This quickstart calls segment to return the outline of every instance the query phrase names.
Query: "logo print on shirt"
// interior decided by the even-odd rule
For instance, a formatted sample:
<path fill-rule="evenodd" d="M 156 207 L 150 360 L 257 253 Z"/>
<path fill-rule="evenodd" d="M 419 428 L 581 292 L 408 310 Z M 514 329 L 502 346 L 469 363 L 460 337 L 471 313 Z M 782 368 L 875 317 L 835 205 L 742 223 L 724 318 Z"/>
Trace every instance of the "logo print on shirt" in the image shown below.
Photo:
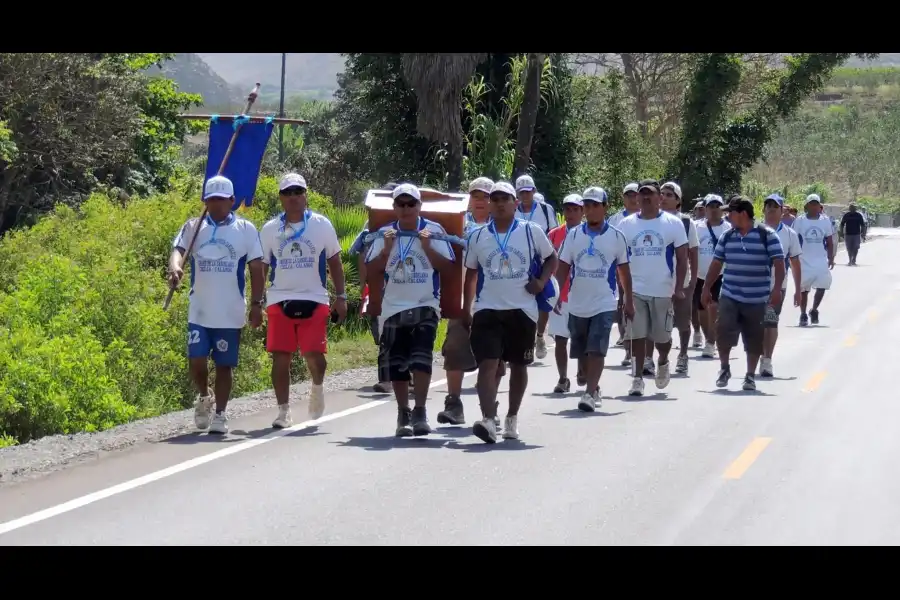
<path fill-rule="evenodd" d="M 237 253 L 233 245 L 226 240 L 219 238 L 214 238 L 206 241 L 198 247 L 195 253 L 195 265 L 198 272 L 209 272 L 230 273 L 234 272 L 237 262 Z"/>
<path fill-rule="evenodd" d="M 513 280 L 528 276 L 528 261 L 526 256 L 520 251 L 514 248 L 507 248 L 508 258 L 503 256 L 499 249 L 496 249 L 487 256 L 486 260 L 488 277 L 492 280 Z"/>
<path fill-rule="evenodd" d="M 610 265 L 602 254 L 596 251 L 593 256 L 589 255 L 586 249 L 579 251 L 575 258 L 575 277 L 582 277 L 594 279 L 599 278 L 607 278 Z"/>
<path fill-rule="evenodd" d="M 644 230 L 632 238 L 630 245 L 632 250 L 632 256 L 636 257 L 651 256 L 662 256 L 663 252 L 664 244 L 662 236 L 658 232 L 651 230 Z"/>
<path fill-rule="evenodd" d="M 286 239 L 281 242 L 278 249 L 277 264 L 277 269 L 281 270 L 304 269 L 314 268 L 316 265 L 316 246 L 308 239 L 301 237 L 300 239 L 292 240 Z"/>
<path fill-rule="evenodd" d="M 401 284 L 420 284 L 428 282 L 429 276 L 427 272 L 421 272 L 429 270 L 431 266 L 424 254 L 412 250 L 401 264 L 398 255 L 393 255 L 386 271 L 391 273 L 390 282 Z M 419 263 L 419 267 L 417 270 L 416 259 Z"/>

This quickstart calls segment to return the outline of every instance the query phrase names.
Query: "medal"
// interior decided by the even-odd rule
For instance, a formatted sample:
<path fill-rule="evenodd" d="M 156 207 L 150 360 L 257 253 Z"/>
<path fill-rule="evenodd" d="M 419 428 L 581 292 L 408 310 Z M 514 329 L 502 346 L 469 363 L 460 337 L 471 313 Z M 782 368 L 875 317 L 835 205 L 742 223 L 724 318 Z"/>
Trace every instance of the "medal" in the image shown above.
<path fill-rule="evenodd" d="M 418 237 L 410 237 L 404 249 L 402 239 L 397 239 L 398 261 L 397 266 L 395 269 L 395 280 L 398 282 L 407 282 L 407 273 L 406 260 L 410 252 L 411 247 Z"/>
<path fill-rule="evenodd" d="M 512 277 L 510 261 L 509 260 L 509 254 L 506 249 L 512 232 L 516 226 L 515 219 L 506 233 L 502 242 L 496 230 L 496 223 L 491 223 L 488 227 L 492 233 L 500 251 L 500 260 L 496 269 L 493 270 L 493 274 L 500 277 L 504 271 L 508 273 L 510 277 Z"/>

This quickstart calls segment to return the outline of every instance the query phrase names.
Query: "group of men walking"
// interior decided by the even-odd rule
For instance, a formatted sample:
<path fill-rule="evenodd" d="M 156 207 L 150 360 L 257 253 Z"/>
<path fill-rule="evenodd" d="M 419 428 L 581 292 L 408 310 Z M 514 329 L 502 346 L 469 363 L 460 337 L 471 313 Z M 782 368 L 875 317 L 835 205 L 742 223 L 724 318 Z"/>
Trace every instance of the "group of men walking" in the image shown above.
<path fill-rule="evenodd" d="M 565 223 L 559 227 L 555 211 L 539 197 L 532 177 L 525 175 L 512 184 L 481 177 L 470 182 L 463 257 L 456 255 L 442 226 L 421 216 L 421 191 L 409 182 L 392 187 L 395 220 L 380 229 L 360 251 L 368 282 L 383 282 L 380 303 L 369 311 L 377 344 L 379 382 L 391 385 L 398 407 L 395 436 L 425 436 L 432 431 L 426 408 L 440 309 L 441 281 L 460 260 L 464 266 L 462 317 L 449 321 L 443 351 L 448 391 L 438 423 L 460 425 L 466 422 L 460 395 L 464 373 L 476 371 L 481 418 L 473 426 L 473 433 L 487 443 L 519 437 L 518 415 L 528 383 L 528 366 L 547 355 L 546 332 L 554 338 L 559 379 L 554 392 L 569 393 L 568 359 L 576 359 L 580 410 L 593 411 L 601 406 L 600 382 L 615 323 L 633 376 L 629 395 L 643 396 L 646 376 L 653 376 L 658 390 L 669 385 L 673 329 L 678 331 L 680 345 L 675 372 L 687 377 L 692 325 L 703 356 L 722 361 L 716 385 L 725 388 L 731 376 L 729 354 L 741 338 L 748 357 L 743 389 L 755 389 L 755 372 L 769 377 L 789 268 L 795 283 L 794 305 L 802 307 L 801 325 L 818 323 L 820 302 L 830 285 L 835 251 L 831 222 L 821 214 L 821 199 L 813 193 L 806 200 L 806 212 L 789 226 L 783 222 L 784 200 L 775 193 L 766 199 L 763 223 L 756 224 L 753 204 L 744 197 L 709 194 L 699 203 L 705 215 L 699 221 L 682 212 L 682 192 L 678 183 L 646 180 L 624 186 L 624 210 L 609 215 L 610 197 L 597 185 L 562 200 Z M 283 212 L 257 231 L 252 223 L 233 214 L 234 189 L 227 177 L 212 177 L 205 185 L 206 218 L 186 222 L 174 241 L 169 270 L 173 287 L 183 278 L 182 258 L 189 253 L 191 281 L 187 348 L 192 377 L 199 393 L 195 406 L 195 426 L 217 433 L 228 432 L 225 413 L 239 354 L 241 329 L 246 325 L 245 274 L 248 265 L 251 277 L 249 324 L 259 328 L 264 307 L 268 318 L 267 349 L 273 355 L 272 380 L 279 408 L 272 427 L 291 427 L 290 366 L 293 354 L 299 351 L 310 371 L 309 416 L 317 420 L 324 412 L 328 320 L 340 323 L 348 313 L 338 237 L 329 219 L 308 209 L 306 180 L 294 172 L 282 178 L 279 189 Z M 497 389 L 509 369 L 509 406 L 501 427 Z M 216 367 L 215 390 L 209 390 L 207 364 L 211 354 Z M 816 289 L 812 309 L 806 314 L 809 290 Z M 331 301 L 326 285 L 329 273 L 336 295 Z"/>

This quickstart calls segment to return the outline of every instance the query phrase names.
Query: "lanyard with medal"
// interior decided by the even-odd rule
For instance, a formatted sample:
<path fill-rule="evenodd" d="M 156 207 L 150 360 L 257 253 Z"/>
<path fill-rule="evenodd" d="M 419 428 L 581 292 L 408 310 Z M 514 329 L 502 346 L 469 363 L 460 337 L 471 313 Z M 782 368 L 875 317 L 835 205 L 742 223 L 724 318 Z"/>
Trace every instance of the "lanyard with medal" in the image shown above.
<path fill-rule="evenodd" d="M 294 231 L 292 223 L 291 227 L 294 232 L 290 237 L 285 237 L 286 233 L 287 220 L 286 219 L 286 213 L 282 213 L 281 218 L 281 224 L 280 231 L 282 239 L 285 243 L 285 244 L 301 237 L 307 227 L 307 220 L 310 212 L 308 209 L 303 212 L 302 226 Z"/>
<path fill-rule="evenodd" d="M 513 220 L 501 243 L 501 241 L 496 228 L 496 222 L 494 222 L 491 230 L 500 251 L 501 257 L 502 259 L 494 271 L 495 275 L 500 275 L 504 264 L 508 270 L 510 269 L 509 258 L 507 247 L 509 242 L 510 236 L 516 225 L 515 219 Z"/>
<path fill-rule="evenodd" d="M 524 220 L 528 221 L 532 221 L 533 220 L 533 216 L 534 214 L 538 203 L 535 201 L 533 201 L 531 210 L 528 214 L 526 218 Z M 524 211 L 518 211 L 521 212 L 524 216 Z"/>
<path fill-rule="evenodd" d="M 407 279 L 407 275 L 406 260 L 410 252 L 411 248 L 417 237 L 408 237 L 409 240 L 404 249 L 402 238 L 397 240 L 398 260 L 397 266 L 395 269 L 395 279 L 399 282 L 405 282 Z M 417 221 L 417 229 L 421 228 L 421 216 Z"/>
<path fill-rule="evenodd" d="M 603 235 L 607 230 L 609 226 L 608 223 L 604 223 L 603 227 L 602 227 L 600 232 L 593 232 L 587 229 L 587 224 L 584 225 L 584 232 L 588 237 L 589 241 L 589 245 L 586 253 L 590 256 L 595 256 L 594 243 L 594 238 L 599 235 Z"/>

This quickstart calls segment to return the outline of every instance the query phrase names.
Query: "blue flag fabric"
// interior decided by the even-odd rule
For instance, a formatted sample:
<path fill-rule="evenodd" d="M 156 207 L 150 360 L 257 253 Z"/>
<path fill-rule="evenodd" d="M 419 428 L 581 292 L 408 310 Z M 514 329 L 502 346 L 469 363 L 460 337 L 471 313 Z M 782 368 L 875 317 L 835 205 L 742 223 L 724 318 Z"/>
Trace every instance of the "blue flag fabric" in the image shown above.
<path fill-rule="evenodd" d="M 243 122 L 232 152 L 223 174 L 231 180 L 234 186 L 235 200 L 234 211 L 242 205 L 251 206 L 256 189 L 261 165 L 274 125 L 271 118 L 262 123 Z M 205 181 L 216 175 L 230 143 L 237 121 L 220 121 L 214 115 L 210 124 L 208 158 Z"/>

